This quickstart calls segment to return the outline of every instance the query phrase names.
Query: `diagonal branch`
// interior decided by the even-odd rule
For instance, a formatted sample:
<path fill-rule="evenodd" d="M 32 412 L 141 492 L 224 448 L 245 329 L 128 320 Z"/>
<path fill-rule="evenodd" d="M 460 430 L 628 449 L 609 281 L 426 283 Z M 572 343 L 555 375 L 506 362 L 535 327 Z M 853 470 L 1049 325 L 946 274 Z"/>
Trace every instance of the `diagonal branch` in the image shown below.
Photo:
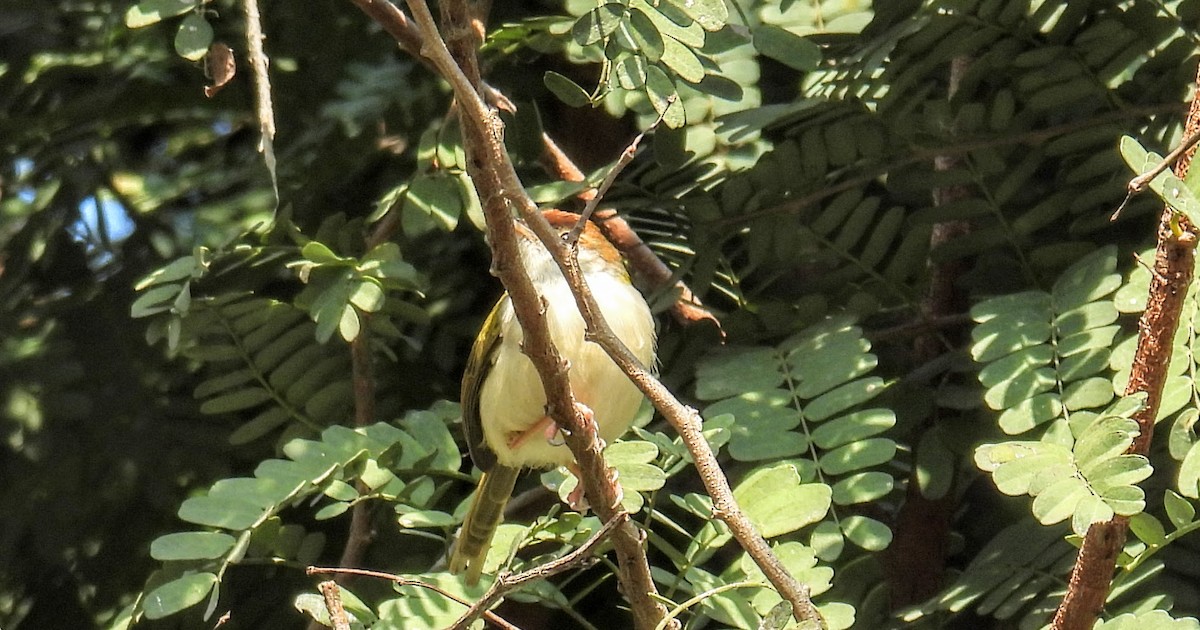
<path fill-rule="evenodd" d="M 459 111 L 469 171 L 483 204 L 493 256 L 493 272 L 497 274 L 510 294 L 516 316 L 524 331 L 523 349 L 537 370 L 546 391 L 548 414 L 570 431 L 565 438 L 582 472 L 580 481 L 590 502 L 600 517 L 608 522 L 621 513 L 617 489 L 602 456 L 596 433 L 587 431 L 570 388 L 567 365 L 552 342 L 542 307 L 542 300 L 520 262 L 511 208 L 515 201 L 527 215 L 535 217 L 534 229 L 544 228 L 543 235 L 553 230 L 526 196 L 502 143 L 499 121 L 480 99 L 474 49 L 464 45 L 457 52 L 468 59 L 463 63 L 455 60 L 443 39 L 424 0 L 406 0 L 416 22 L 424 37 L 422 52 L 452 85 Z M 630 603 L 637 628 L 651 629 L 666 616 L 666 608 L 659 602 L 644 549 L 642 532 L 630 521 L 624 518 L 612 536 L 621 569 L 617 576 Z M 461 29 L 472 20 L 460 3 L 442 2 L 442 11 L 451 13 L 453 28 Z M 550 238 L 561 250 L 562 245 L 555 236 Z"/>
<path fill-rule="evenodd" d="M 514 307 L 525 333 L 525 348 L 543 380 L 552 417 L 573 430 L 566 440 L 584 473 L 581 479 L 588 497 L 605 521 L 614 515 L 615 494 L 602 482 L 608 471 L 599 452 L 592 454 L 583 438 L 581 420 L 575 413 L 564 364 L 550 341 L 540 309 L 539 298 L 517 258 L 515 231 L 508 211 L 514 205 L 563 270 L 589 331 L 589 339 L 602 347 L 677 430 L 687 446 L 714 505 L 714 517 L 722 520 L 785 600 L 792 604 L 794 618 L 824 627 L 824 622 L 811 600 L 808 588 L 797 581 L 786 569 L 734 500 L 729 484 L 702 432 L 699 413 L 683 405 L 637 360 L 607 325 L 583 279 L 577 261 L 525 192 L 504 147 L 499 119 L 480 99 L 478 91 L 437 34 L 437 28 L 424 0 L 406 0 L 415 20 L 427 38 L 422 51 L 451 85 L 458 102 L 470 170 L 484 204 L 494 256 L 494 267 L 512 296 Z M 615 530 L 613 540 L 622 570 L 618 572 L 639 628 L 650 628 L 666 616 L 666 610 L 658 601 L 637 529 L 627 522 Z M 443 11 L 452 3 L 443 2 Z"/>
<path fill-rule="evenodd" d="M 628 518 L 628 514 L 620 513 L 605 524 L 584 543 L 569 553 L 561 557 L 517 574 L 502 572 L 481 598 L 470 607 L 448 630 L 464 630 L 468 627 L 503 596 L 529 582 L 546 579 L 562 572 L 582 565 L 589 560 L 594 549 L 605 541 L 616 527 Z"/>

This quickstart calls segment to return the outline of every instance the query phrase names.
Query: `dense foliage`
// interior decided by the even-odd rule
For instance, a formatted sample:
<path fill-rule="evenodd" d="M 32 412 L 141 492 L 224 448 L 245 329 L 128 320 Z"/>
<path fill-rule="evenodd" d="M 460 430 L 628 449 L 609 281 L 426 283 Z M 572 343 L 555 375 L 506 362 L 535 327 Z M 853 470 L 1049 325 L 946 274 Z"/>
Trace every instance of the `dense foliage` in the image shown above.
<path fill-rule="evenodd" d="M 1150 456 L 1128 454 L 1142 400 L 1124 395 L 1149 273 L 1162 198 L 1147 192 L 1110 219 L 1130 180 L 1178 142 L 1196 67 L 1200 1 L 920 0 L 891 1 L 494 2 L 480 56 L 486 81 L 516 105 L 503 114 L 513 159 L 536 201 L 577 209 L 581 184 L 561 183 L 541 159 L 545 132 L 598 183 L 636 133 L 660 122 L 606 198 L 722 321 L 725 340 L 707 323 L 682 324 L 666 314 L 675 292 L 652 291 L 660 318 L 660 378 L 700 413 L 741 504 L 834 627 L 1042 627 L 1063 595 L 1079 535 L 1117 514 L 1132 520 L 1102 627 L 1200 627 L 1200 592 L 1195 585 L 1200 467 L 1195 294 L 1188 295 Z M 444 571 L 444 556 L 477 475 L 463 455 L 456 398 L 470 342 L 501 288 L 489 275 L 480 209 L 445 84 L 350 2 L 261 3 L 277 131 L 271 160 L 264 160 L 246 50 L 244 3 L 231 0 L 0 1 L 0 479 L 0 628 L 175 627 L 297 628 L 327 613 L 306 566 L 337 564 L 348 544 L 368 543 L 357 565 L 427 582 L 469 600 L 482 594 Z M 624 488 L 625 506 L 646 532 L 654 580 L 686 627 L 782 627 L 778 596 L 712 511 L 681 441 L 647 408 L 634 431 L 606 451 Z M 558 503 L 574 483 L 561 470 L 531 473 L 487 563 L 522 570 L 568 552 L 602 525 Z M 607 559 L 510 593 L 498 612 L 522 627 L 626 627 L 630 622 Z M 341 593 L 359 628 L 446 628 L 464 608 L 429 589 L 356 577 Z M 238 75 L 207 97 L 206 54 L 214 41 L 233 48 Z M 1154 187 L 1186 217 L 1200 216 L 1195 180 L 1160 177 Z M 375 391 L 355 387 L 364 353 L 373 369 Z M 366 515 L 369 537 L 349 533 L 352 513 Z"/>

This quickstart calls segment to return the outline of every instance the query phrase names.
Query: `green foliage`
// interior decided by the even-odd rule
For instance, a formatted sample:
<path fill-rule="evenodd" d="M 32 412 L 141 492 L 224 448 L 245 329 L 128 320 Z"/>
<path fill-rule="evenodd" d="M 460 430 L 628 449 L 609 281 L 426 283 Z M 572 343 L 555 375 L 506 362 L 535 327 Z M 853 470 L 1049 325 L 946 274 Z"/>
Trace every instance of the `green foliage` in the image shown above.
<path fill-rule="evenodd" d="M 193 524 L 219 530 L 164 535 L 151 543 L 152 558 L 172 562 L 150 580 L 153 585 L 125 615 L 132 623 L 141 613 L 151 620 L 171 615 L 209 599 L 206 619 L 216 610 L 222 578 L 231 566 L 242 562 L 311 563 L 318 557 L 325 537 L 281 521 L 280 512 L 321 494 L 333 501 L 315 513 L 317 520 L 342 514 L 352 502 L 382 499 L 422 508 L 438 494 L 437 481 L 425 473 L 457 470 L 460 455 L 444 423 L 458 412 L 452 407 L 442 407 L 441 416 L 428 412 L 413 413 L 397 425 L 382 423 L 354 430 L 335 425 L 322 433 L 320 441 L 294 440 L 283 446 L 288 459 L 268 459 L 259 464 L 253 477 L 218 480 L 205 494 L 187 499 L 179 508 L 179 518 Z M 402 479 L 387 469 L 393 466 L 410 474 Z M 352 483 L 361 481 L 364 492 L 355 489 Z"/>
<path fill-rule="evenodd" d="M 1110 378 L 1096 376 L 1108 367 L 1112 342 L 1121 328 L 1115 324 L 1119 314 L 1110 297 L 1122 281 L 1116 273 L 1116 249 L 1109 247 L 1082 258 L 1059 276 L 1051 292 L 1037 291 L 1012 294 L 983 301 L 973 307 L 971 313 L 977 325 L 972 331 L 972 357 L 980 365 L 979 380 L 986 389 L 984 400 L 990 408 L 1001 412 L 998 423 L 1007 434 L 1020 435 L 1048 422 L 1047 433 L 1063 434 L 1076 411 L 1106 407 L 1114 395 Z"/>
<path fill-rule="evenodd" d="M 1008 442 L 982 445 L 976 452 L 976 463 L 982 469 L 991 473 L 999 490 L 1010 495 L 1027 494 L 1036 498 L 1032 506 L 1034 516 L 1045 525 L 1054 524 L 1071 517 L 1073 530 L 1080 535 L 1084 535 L 1091 524 L 1110 520 L 1114 515 L 1129 516 L 1141 513 L 1145 506 L 1143 490 L 1136 485 L 1154 472 L 1144 456 L 1126 454 L 1138 432 L 1137 424 L 1129 417 L 1142 408 L 1141 404 L 1124 399 L 1083 426 L 1071 447 L 1051 441 Z"/>
<path fill-rule="evenodd" d="M 702 329 L 663 322 L 658 340 L 663 381 L 701 415 L 740 504 L 792 573 L 810 589 L 830 627 L 1041 627 L 1063 595 L 1079 532 L 1113 514 L 1129 517 L 1130 531 L 1100 627 L 1195 627 L 1200 595 L 1192 580 L 1200 489 L 1195 287 L 1185 300 L 1149 455 L 1125 453 L 1141 432 L 1125 392 L 1151 280 L 1152 243 L 1163 201 L 1187 219 L 1195 216 L 1196 176 L 1159 175 L 1110 222 L 1133 170 L 1141 174 L 1176 144 L 1194 70 L 1200 2 L 1022 0 L 859 2 L 570 1 L 559 11 L 543 3 L 494 3 L 481 58 L 485 81 L 516 104 L 501 113 L 517 169 L 539 203 L 578 209 L 577 193 L 602 180 L 629 138 L 664 118 L 604 201 L 622 210 L 646 241 L 723 321 L 727 345 Z M 404 587 L 362 579 L 339 591 L 355 628 L 446 628 L 465 608 L 417 581 L 469 600 L 484 593 L 441 569 L 474 479 L 462 453 L 453 399 L 474 333 L 500 290 L 487 276 L 481 205 L 443 83 L 350 4 L 311 3 L 302 13 L 262 8 L 276 113 L 279 203 L 258 151 L 253 91 L 245 75 L 209 98 L 201 68 L 209 44 L 244 42 L 241 7 L 228 0 L 58 1 L 0 8 L 6 50 L 0 73 L 0 384 L 1 472 L 0 627 L 209 627 L 220 613 L 247 627 L 293 627 L 329 616 L 304 566 L 339 562 L 356 511 L 377 536 L 360 563 L 414 580 Z M 788 627 L 787 609 L 700 492 L 687 450 L 665 423 L 646 413 L 634 433 L 606 450 L 647 544 L 659 593 L 685 627 Z M 534 568 L 583 544 L 602 523 L 557 505 L 576 480 L 557 469 L 521 481 L 528 511 L 509 516 L 486 560 L 485 574 Z M 630 625 L 604 545 L 596 561 L 506 594 L 504 611 L 535 606 L 547 624 L 586 628 Z M 587 182 L 562 182 L 539 162 L 546 132 L 585 169 Z M 374 372 L 375 396 L 356 395 L 350 345 Z M 351 429 L 355 412 L 373 409 L 373 419 Z"/>

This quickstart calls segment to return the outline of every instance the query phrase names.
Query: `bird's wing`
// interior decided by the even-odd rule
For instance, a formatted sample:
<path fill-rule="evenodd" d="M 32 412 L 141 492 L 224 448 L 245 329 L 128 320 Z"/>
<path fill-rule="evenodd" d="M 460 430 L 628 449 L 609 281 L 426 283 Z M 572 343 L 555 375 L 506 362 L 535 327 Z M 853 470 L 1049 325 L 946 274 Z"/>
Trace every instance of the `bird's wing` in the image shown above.
<path fill-rule="evenodd" d="M 473 345 L 462 381 L 460 394 L 464 431 L 471 459 L 479 469 L 486 472 L 492 469 L 497 460 L 495 452 L 488 446 L 484 434 L 480 412 L 480 399 L 483 383 L 488 371 L 493 367 L 501 340 L 500 332 L 502 313 L 509 299 L 506 293 L 497 302 L 486 319 Z"/>

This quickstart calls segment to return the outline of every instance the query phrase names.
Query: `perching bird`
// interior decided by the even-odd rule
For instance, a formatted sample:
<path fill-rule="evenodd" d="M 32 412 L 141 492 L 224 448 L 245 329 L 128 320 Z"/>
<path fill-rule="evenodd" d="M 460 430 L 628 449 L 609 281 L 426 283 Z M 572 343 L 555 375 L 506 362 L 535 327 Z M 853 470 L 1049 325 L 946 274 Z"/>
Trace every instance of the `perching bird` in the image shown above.
<path fill-rule="evenodd" d="M 574 467 L 574 457 L 558 434 L 558 426 L 546 414 L 546 400 L 542 382 L 530 359 L 521 351 L 522 331 L 507 293 L 495 305 L 474 342 L 461 387 L 463 421 L 472 461 L 484 472 L 450 559 L 450 571 L 465 574 L 468 585 L 477 583 L 487 552 L 521 468 Z M 601 439 L 609 443 L 627 431 L 641 405 L 642 394 L 598 344 L 585 341 L 585 326 L 565 279 L 548 252 L 527 225 L 517 223 L 519 253 L 532 282 L 545 300 L 547 325 L 556 348 L 569 363 L 570 382 L 576 400 L 591 411 Z M 642 363 L 649 366 L 654 358 L 655 337 L 654 322 L 645 299 L 632 285 L 619 253 L 589 221 L 578 240 L 578 262 L 609 326 Z M 576 225 L 578 215 L 551 209 L 542 214 L 563 235 Z"/>

